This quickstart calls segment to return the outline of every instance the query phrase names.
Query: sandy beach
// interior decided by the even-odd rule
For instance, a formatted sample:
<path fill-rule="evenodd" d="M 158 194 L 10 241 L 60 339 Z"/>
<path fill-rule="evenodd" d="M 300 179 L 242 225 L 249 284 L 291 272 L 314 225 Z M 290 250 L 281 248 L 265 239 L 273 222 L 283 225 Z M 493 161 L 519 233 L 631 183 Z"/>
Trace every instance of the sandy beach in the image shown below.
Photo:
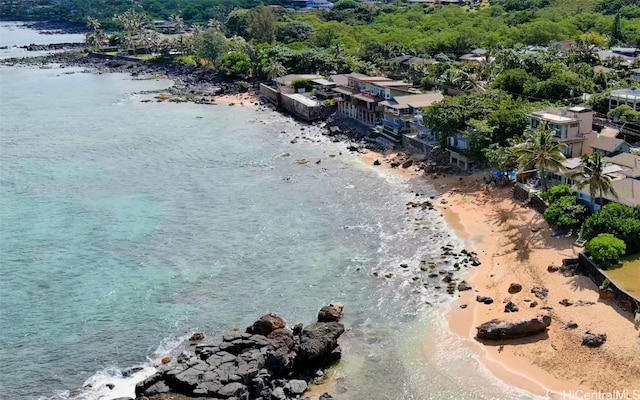
<path fill-rule="evenodd" d="M 452 176 L 433 178 L 412 167 L 406 169 L 390 167 L 389 162 L 396 154 L 383 156 L 376 153 L 366 153 L 360 159 L 369 166 L 378 158 L 381 162 L 380 168 L 388 169 L 407 177 L 429 180 L 441 193 L 437 206 L 450 226 L 464 242 L 466 248 L 477 252 L 482 264 L 470 271 L 467 280 L 474 289 L 463 293 L 447 308 L 443 310 L 452 332 L 462 337 L 481 363 L 500 379 L 532 393 L 554 399 L 603 398 L 640 399 L 640 333 L 634 329 L 633 316 L 617 307 L 612 301 L 599 299 L 597 288 L 588 277 L 578 275 L 566 277 L 558 272 L 547 272 L 548 265 L 561 266 L 562 259 L 575 257 L 583 249 L 574 245 L 575 237 L 554 238 L 542 215 L 512 199 L 511 187 L 499 187 L 485 183 L 488 172 L 462 177 Z M 515 341 L 482 344 L 475 339 L 477 325 L 495 318 L 516 320 L 549 312 L 553 319 L 547 333 Z M 607 341 L 602 347 L 594 349 L 580 345 L 586 330 L 607 334 Z M 545 299 L 537 298 L 530 290 L 536 286 L 549 289 Z M 504 313 L 504 306 L 510 300 L 521 309 L 516 313 Z M 493 297 L 494 301 L 491 305 L 475 302 L 478 295 Z M 522 291 L 514 294 L 507 292 L 511 283 L 522 284 Z M 570 320 L 578 325 L 574 330 L 563 328 Z M 559 303 L 565 299 L 574 304 L 567 306 Z M 616 393 L 621 397 L 604 397 Z M 540 307 L 553 307 L 550 311 Z"/>
<path fill-rule="evenodd" d="M 260 99 L 256 94 L 251 92 L 246 93 L 228 94 L 215 96 L 213 99 L 216 104 L 231 105 L 254 105 L 255 103 L 259 103 Z"/>

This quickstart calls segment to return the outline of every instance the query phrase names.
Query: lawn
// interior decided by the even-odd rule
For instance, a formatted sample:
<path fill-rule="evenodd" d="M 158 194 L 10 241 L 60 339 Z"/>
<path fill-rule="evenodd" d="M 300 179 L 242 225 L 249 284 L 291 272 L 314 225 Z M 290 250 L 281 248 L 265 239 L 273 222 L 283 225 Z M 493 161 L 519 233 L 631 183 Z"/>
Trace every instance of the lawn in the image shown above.
<path fill-rule="evenodd" d="M 637 297 L 640 296 L 640 254 L 634 254 L 623 258 L 621 265 L 607 270 L 606 273 L 617 286 L 622 289 Z"/>

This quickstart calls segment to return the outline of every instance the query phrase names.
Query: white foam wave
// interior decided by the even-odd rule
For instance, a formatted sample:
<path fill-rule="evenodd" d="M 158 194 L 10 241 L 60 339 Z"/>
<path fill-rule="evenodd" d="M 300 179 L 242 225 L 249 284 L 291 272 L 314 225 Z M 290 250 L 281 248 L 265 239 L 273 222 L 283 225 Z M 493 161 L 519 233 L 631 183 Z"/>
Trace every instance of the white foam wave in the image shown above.
<path fill-rule="evenodd" d="M 98 372 L 89 378 L 83 386 L 83 395 L 76 397 L 85 400 L 110 400 L 118 398 L 127 397 L 135 398 L 135 387 L 137 383 L 156 373 L 156 368 L 149 364 L 124 371 L 116 368 L 109 368 Z"/>
<path fill-rule="evenodd" d="M 182 350 L 183 344 L 187 342 L 189 335 L 185 335 L 178 337 L 169 337 L 162 340 L 152 355 L 145 363 L 124 370 L 114 367 L 106 368 L 97 372 L 85 381 L 82 388 L 76 391 L 60 393 L 48 400 L 64 400 L 68 399 L 81 400 L 110 400 L 120 398 L 135 398 L 135 388 L 136 384 L 152 375 L 156 372 L 156 366 L 161 364 L 161 358 L 167 356 L 175 355 Z"/>

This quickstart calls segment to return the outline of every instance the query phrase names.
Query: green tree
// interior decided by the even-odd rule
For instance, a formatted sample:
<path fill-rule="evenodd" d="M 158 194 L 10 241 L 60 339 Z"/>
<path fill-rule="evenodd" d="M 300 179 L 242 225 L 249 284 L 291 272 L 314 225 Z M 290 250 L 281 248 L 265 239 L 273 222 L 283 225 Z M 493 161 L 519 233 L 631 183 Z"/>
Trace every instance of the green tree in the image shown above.
<path fill-rule="evenodd" d="M 521 135 L 526 128 L 529 122 L 529 114 L 531 110 L 531 105 L 525 101 L 519 99 L 514 100 L 509 96 L 502 95 L 497 100 L 497 107 L 487 115 L 487 121 L 492 130 L 493 141 L 501 145 L 506 145 L 508 140 Z"/>
<path fill-rule="evenodd" d="M 94 52 L 95 51 L 99 50 L 102 46 L 107 36 L 104 31 L 100 22 L 96 18 L 88 17 L 87 20 L 87 26 L 92 32 L 86 34 L 86 42 Z"/>
<path fill-rule="evenodd" d="M 568 196 L 574 196 L 573 190 L 570 185 L 566 184 L 560 184 L 552 187 L 548 191 L 541 195 L 542 199 L 546 201 L 549 205 L 559 200 L 560 198 Z"/>
<path fill-rule="evenodd" d="M 243 52 L 234 51 L 225 54 L 221 57 L 219 67 L 220 72 L 229 77 L 241 77 L 243 78 L 249 75 L 251 71 L 251 63 L 247 54 Z"/>
<path fill-rule="evenodd" d="M 248 24 L 247 31 L 250 37 L 258 43 L 274 43 L 277 25 L 277 19 L 271 8 L 266 6 L 261 6 L 250 11 L 248 15 Z"/>
<path fill-rule="evenodd" d="M 277 62 L 273 62 L 266 67 L 264 72 L 268 75 L 267 76 L 270 80 L 274 80 L 279 77 L 283 76 L 287 74 L 287 70 L 286 69 L 281 63 L 276 61 Z"/>
<path fill-rule="evenodd" d="M 148 18 L 144 12 L 136 10 L 134 7 L 122 13 L 114 16 L 113 19 L 115 23 L 121 26 L 125 46 L 126 44 L 128 50 L 134 51 L 144 41 L 143 37 L 145 36 L 145 26 L 148 22 Z"/>
<path fill-rule="evenodd" d="M 562 151 L 566 145 L 557 141 L 554 137 L 552 131 L 545 125 L 536 130 L 529 130 L 524 133 L 522 142 L 513 147 L 513 151 L 518 160 L 519 168 L 520 171 L 525 171 L 535 167 L 541 179 L 542 189 L 543 193 L 547 191 L 547 172 L 564 170 L 563 162 L 565 157 Z"/>
<path fill-rule="evenodd" d="M 568 196 L 564 196 L 556 199 L 547 208 L 544 213 L 544 218 L 551 226 L 555 226 L 561 230 L 567 230 L 579 228 L 587 217 L 589 212 L 588 207 L 581 203 L 580 204 L 571 192 Z"/>
<path fill-rule="evenodd" d="M 612 110 L 607 113 L 608 118 L 612 119 L 618 123 L 623 124 L 629 121 L 636 121 L 640 120 L 640 111 L 636 111 L 628 105 L 624 104 L 624 105 L 619 106 Z"/>
<path fill-rule="evenodd" d="M 485 158 L 490 166 L 501 172 L 510 172 L 518 167 L 518 161 L 510 146 L 501 146 L 497 143 L 493 143 L 483 150 Z M 515 145 L 514 141 L 513 145 Z"/>
<path fill-rule="evenodd" d="M 301 21 L 293 20 L 278 26 L 276 33 L 277 40 L 284 43 L 298 42 L 302 42 L 310 38 L 314 31 L 314 28 L 310 25 Z"/>
<path fill-rule="evenodd" d="M 625 241 L 629 255 L 640 251 L 640 242 L 638 239 L 640 236 L 640 207 L 633 208 L 616 203 L 609 203 L 602 208 L 599 212 L 593 214 L 586 220 L 581 229 L 579 237 L 589 241 L 601 233 L 609 233 Z"/>
<path fill-rule="evenodd" d="M 611 178 L 604 173 L 604 169 L 605 165 L 602 159 L 602 154 L 598 152 L 583 155 L 579 173 L 578 172 L 570 177 L 577 181 L 576 186 L 579 189 L 589 186 L 590 200 L 592 212 L 595 211 L 596 195 L 599 200 L 600 206 L 602 208 L 603 195 L 610 194 L 617 198 L 617 194 L 613 187 Z"/>
<path fill-rule="evenodd" d="M 529 74 L 526 70 L 520 68 L 518 69 L 512 69 L 506 70 L 498 75 L 492 85 L 494 88 L 502 90 L 515 96 L 523 95 L 526 86 L 534 85 L 538 80 Z"/>
<path fill-rule="evenodd" d="M 217 61 L 227 49 L 227 39 L 222 33 L 212 28 L 209 28 L 201 32 L 194 34 L 193 41 L 194 51 L 195 55 L 204 59 L 211 63 L 215 64 Z"/>
<path fill-rule="evenodd" d="M 241 36 L 247 38 L 249 33 L 247 32 L 248 26 L 248 22 L 249 10 L 245 9 L 237 9 L 230 13 L 227 17 L 225 21 L 225 27 L 228 34 L 233 35 Z"/>
<path fill-rule="evenodd" d="M 626 253 L 626 246 L 625 242 L 608 233 L 603 233 L 588 241 L 585 247 L 590 253 L 591 257 L 600 268 L 607 269 L 618 264 L 621 257 Z"/>
<path fill-rule="evenodd" d="M 624 39 L 621 27 L 621 18 L 620 13 L 617 13 L 614 19 L 611 35 L 610 44 L 613 45 L 623 42 L 624 42 Z"/>

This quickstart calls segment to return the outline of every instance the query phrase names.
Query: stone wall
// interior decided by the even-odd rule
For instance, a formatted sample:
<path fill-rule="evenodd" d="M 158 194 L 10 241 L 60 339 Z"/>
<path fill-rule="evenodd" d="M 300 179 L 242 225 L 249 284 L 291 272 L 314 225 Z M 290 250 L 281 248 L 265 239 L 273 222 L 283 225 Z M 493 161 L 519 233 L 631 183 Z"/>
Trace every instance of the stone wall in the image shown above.
<path fill-rule="evenodd" d="M 278 104 L 279 106 L 279 94 L 277 90 L 269 86 L 262 83 L 260 85 L 260 94 L 269 101 L 277 106 Z"/>
<path fill-rule="evenodd" d="M 513 194 L 513 198 L 519 201 L 527 201 L 529 198 L 529 194 L 527 190 L 519 184 L 516 184 L 514 187 Z"/>
<path fill-rule="evenodd" d="M 548 206 L 545 201 L 540 198 L 537 194 L 534 194 L 531 198 L 530 204 L 533 209 L 534 209 L 541 214 L 544 214 Z"/>
<path fill-rule="evenodd" d="M 514 187 L 513 194 L 513 198 L 518 201 L 525 202 L 535 210 L 541 214 L 544 214 L 548 206 L 545 201 L 540 198 L 537 193 L 531 194 L 527 188 L 520 183 L 516 183 Z"/>
<path fill-rule="evenodd" d="M 410 153 L 415 154 L 429 154 L 433 150 L 434 146 L 426 143 L 420 140 L 414 138 L 408 135 L 402 135 L 402 145 L 404 149 Z"/>
<path fill-rule="evenodd" d="M 598 268 L 596 264 L 583 253 L 580 252 L 578 262 L 580 272 L 588 276 L 599 288 L 605 280 L 609 280 L 608 288 L 612 293 L 613 299 L 619 307 L 626 311 L 632 312 L 639 312 L 640 299 L 633 296 L 629 293 L 618 287 L 612 279 L 608 277 L 605 271 Z"/>

